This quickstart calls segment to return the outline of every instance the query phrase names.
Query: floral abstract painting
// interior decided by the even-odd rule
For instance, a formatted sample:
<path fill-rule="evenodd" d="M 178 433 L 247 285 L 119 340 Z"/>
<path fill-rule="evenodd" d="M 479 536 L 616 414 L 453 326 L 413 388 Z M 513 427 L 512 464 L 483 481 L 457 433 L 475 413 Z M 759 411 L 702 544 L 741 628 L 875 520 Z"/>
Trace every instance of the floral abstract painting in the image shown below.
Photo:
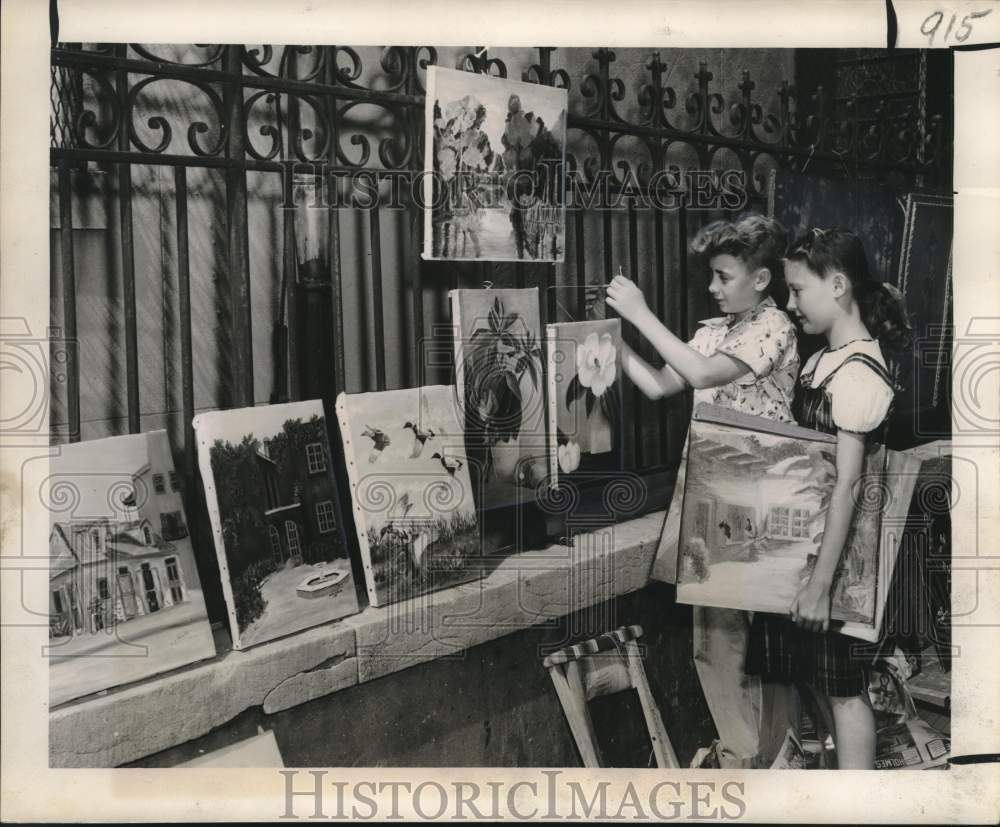
<path fill-rule="evenodd" d="M 555 485 L 560 475 L 569 475 L 581 468 L 587 469 L 591 457 L 609 454 L 618 450 L 621 437 L 621 412 L 622 344 L 620 319 L 549 324 L 546 328 L 548 359 L 549 474 L 551 484 Z"/>
<path fill-rule="evenodd" d="M 537 487 L 545 479 L 547 442 L 545 411 L 545 393 L 538 289 L 453 290 L 450 294 L 455 335 L 456 386 L 471 467 L 472 480 L 482 498 L 481 507 L 488 508 L 515 503 L 523 499 L 523 489 Z"/>
<path fill-rule="evenodd" d="M 427 69 L 425 192 L 425 229 L 423 257 L 427 259 L 564 261 L 565 254 L 565 153 L 568 94 L 565 89 L 431 66 Z"/>
<path fill-rule="evenodd" d="M 817 557 L 835 477 L 835 437 L 706 405 L 700 406 L 691 424 L 681 525 L 677 585 L 678 602 L 786 614 L 799 587 L 809 577 Z M 856 623 L 863 638 L 876 622 L 880 578 L 888 574 L 879 570 L 880 525 L 884 500 L 881 487 L 886 458 L 884 447 L 869 449 L 858 490 L 859 506 L 833 586 L 831 616 L 838 630 L 854 635 Z"/>
<path fill-rule="evenodd" d="M 462 431 L 458 420 L 455 390 L 452 386 L 432 386 L 420 388 L 357 394 L 341 394 L 337 401 L 337 412 L 344 446 L 357 531 L 371 605 L 380 606 L 481 576 L 482 566 L 480 536 Z"/>
<path fill-rule="evenodd" d="M 358 612 L 359 607 L 344 533 L 322 401 L 309 401 L 205 413 L 194 417 L 200 465 L 229 615 L 234 648 L 245 648 Z"/>
<path fill-rule="evenodd" d="M 167 432 L 159 431 L 61 445 L 49 468 L 50 533 L 49 538 L 49 705 L 53 705 L 183 666 L 216 655 L 183 503 L 182 481 L 174 467 Z"/>

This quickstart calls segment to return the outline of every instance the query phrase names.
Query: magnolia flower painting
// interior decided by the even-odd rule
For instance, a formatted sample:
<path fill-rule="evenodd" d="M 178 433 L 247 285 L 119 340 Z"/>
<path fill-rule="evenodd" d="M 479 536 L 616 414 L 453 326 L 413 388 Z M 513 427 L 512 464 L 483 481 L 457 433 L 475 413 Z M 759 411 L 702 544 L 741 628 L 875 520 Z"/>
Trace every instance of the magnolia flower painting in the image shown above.
<path fill-rule="evenodd" d="M 547 326 L 549 405 L 550 475 L 569 474 L 588 466 L 588 458 L 615 453 L 620 441 L 620 392 L 622 343 L 619 319 L 551 324 Z"/>

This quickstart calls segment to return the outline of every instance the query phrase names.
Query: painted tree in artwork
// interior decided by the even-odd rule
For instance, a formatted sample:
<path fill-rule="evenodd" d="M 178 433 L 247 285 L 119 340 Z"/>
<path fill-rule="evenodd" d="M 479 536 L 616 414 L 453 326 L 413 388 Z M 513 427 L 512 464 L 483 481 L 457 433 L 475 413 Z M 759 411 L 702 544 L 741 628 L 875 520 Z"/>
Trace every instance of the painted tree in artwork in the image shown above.
<path fill-rule="evenodd" d="M 467 95 L 459 100 L 448 102 L 442 111 L 439 101 L 434 103 L 434 168 L 445 185 L 445 212 L 450 212 L 462 206 L 470 206 L 463 197 L 463 190 L 467 191 L 478 176 L 487 174 L 493 162 L 494 155 L 488 136 L 480 129 L 487 116 L 486 107 L 473 96 Z"/>
<path fill-rule="evenodd" d="M 549 129 L 541 117 L 523 109 L 520 99 L 516 94 L 509 97 L 505 129 L 501 139 L 504 164 L 509 175 L 507 193 L 512 206 L 510 216 L 519 258 L 527 252 L 533 258 L 538 256 L 540 228 L 533 222 L 526 221 L 526 214 L 557 203 L 561 193 L 558 186 L 562 149 L 561 137 L 565 130 L 565 113 L 561 112 L 553 131 Z"/>

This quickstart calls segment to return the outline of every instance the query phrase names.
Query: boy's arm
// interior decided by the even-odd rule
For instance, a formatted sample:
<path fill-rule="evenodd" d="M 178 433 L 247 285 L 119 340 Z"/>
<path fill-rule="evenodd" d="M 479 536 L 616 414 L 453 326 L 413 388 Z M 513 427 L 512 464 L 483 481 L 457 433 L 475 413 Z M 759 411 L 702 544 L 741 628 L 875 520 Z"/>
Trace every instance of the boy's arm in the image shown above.
<path fill-rule="evenodd" d="M 814 569 L 808 582 L 801 588 L 793 601 L 791 609 L 792 619 L 805 628 L 815 631 L 827 631 L 829 627 L 831 590 L 834 577 L 842 555 L 856 507 L 853 489 L 861 474 L 864 455 L 865 435 L 839 429 L 836 456 L 836 480 L 826 515 L 823 537 Z"/>
<path fill-rule="evenodd" d="M 626 320 L 632 322 L 673 370 L 692 388 L 709 388 L 726 384 L 750 372 L 750 368 L 740 360 L 727 354 L 719 353 L 709 357 L 700 354 L 668 330 L 648 307 L 640 290 L 633 282 L 617 275 L 607 287 L 607 304 L 614 309 Z"/>
<path fill-rule="evenodd" d="M 623 369 L 636 386 L 650 399 L 657 399 L 671 396 L 685 389 L 686 385 L 681 377 L 666 364 L 662 370 L 657 370 L 631 349 L 627 344 L 623 342 L 622 359 Z"/>

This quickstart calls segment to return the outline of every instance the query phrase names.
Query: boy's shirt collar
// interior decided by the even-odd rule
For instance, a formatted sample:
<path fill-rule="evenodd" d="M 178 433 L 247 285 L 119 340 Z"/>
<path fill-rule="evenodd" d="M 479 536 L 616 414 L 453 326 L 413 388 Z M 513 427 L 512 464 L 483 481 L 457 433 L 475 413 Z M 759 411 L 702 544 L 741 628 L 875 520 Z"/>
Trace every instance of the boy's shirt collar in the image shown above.
<path fill-rule="evenodd" d="M 735 326 L 733 322 L 735 317 L 734 314 L 726 314 L 725 316 L 715 317 L 707 319 L 701 320 L 697 323 L 710 327 L 728 327 Z M 756 305 L 752 312 L 742 321 L 746 323 L 757 319 L 765 308 L 777 307 L 773 297 L 768 296 Z"/>

